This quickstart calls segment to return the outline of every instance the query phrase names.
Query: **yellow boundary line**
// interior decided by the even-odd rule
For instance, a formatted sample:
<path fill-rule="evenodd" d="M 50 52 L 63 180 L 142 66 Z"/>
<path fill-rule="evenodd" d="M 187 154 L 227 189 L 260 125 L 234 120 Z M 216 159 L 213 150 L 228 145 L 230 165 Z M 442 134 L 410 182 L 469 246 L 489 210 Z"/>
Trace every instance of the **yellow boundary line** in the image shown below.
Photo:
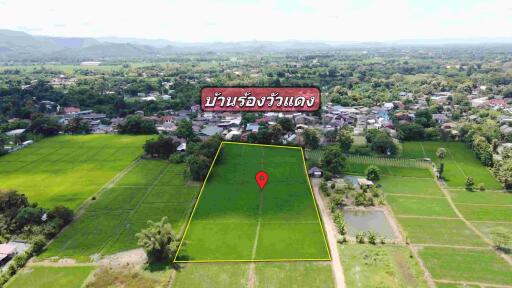
<path fill-rule="evenodd" d="M 172 262 L 179 263 L 210 263 L 241 262 L 279 262 L 302 261 L 331 261 L 332 259 L 330 252 L 328 243 L 325 234 L 323 223 L 321 219 L 308 175 L 306 165 L 303 147 L 286 146 L 259 144 L 223 141 L 222 141 L 218 149 L 204 181 L 199 194 L 189 219 L 175 256 Z M 191 222 L 204 189 L 205 185 L 214 166 L 219 153 L 224 144 L 244 145 L 266 147 L 294 149 L 300 149 L 306 178 L 307 178 L 310 191 L 317 215 L 318 220 L 322 231 L 322 234 L 329 258 L 307 259 L 254 259 L 232 260 L 176 260 L 180 252 L 188 231 Z"/>

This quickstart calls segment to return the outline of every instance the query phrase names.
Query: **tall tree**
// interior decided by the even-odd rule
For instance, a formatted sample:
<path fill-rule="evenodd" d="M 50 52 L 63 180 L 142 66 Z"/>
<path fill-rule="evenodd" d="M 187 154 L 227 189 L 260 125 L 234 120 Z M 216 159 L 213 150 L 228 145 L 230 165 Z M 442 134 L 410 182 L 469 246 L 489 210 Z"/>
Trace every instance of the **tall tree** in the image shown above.
<path fill-rule="evenodd" d="M 315 149 L 319 147 L 320 137 L 319 139 L 319 134 L 317 131 L 317 130 L 310 128 L 306 128 L 303 133 L 304 145 L 308 148 Z"/>
<path fill-rule="evenodd" d="M 321 162 L 322 162 L 322 167 L 327 171 L 328 171 L 333 174 L 340 174 L 345 167 L 345 163 L 346 159 L 343 153 L 339 147 L 335 145 L 331 145 L 330 147 L 329 145 L 323 155 Z"/>
<path fill-rule="evenodd" d="M 344 153 L 348 153 L 350 149 L 350 148 L 354 141 L 352 136 L 352 132 L 350 130 L 346 129 L 341 129 L 337 136 L 337 141 L 341 149 Z"/>
<path fill-rule="evenodd" d="M 184 119 L 182 119 L 178 124 L 175 134 L 177 137 L 185 139 L 187 141 L 193 140 L 197 137 L 194 131 L 193 130 L 193 126 L 191 121 Z"/>

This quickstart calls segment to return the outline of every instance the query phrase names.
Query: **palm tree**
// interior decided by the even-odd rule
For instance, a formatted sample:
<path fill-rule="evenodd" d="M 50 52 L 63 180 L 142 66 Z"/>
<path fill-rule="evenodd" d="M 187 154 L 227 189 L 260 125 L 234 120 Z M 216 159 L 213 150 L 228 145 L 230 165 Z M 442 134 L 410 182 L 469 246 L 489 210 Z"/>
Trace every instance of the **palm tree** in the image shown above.
<path fill-rule="evenodd" d="M 437 149 L 436 156 L 440 159 L 441 163 L 443 162 L 444 158 L 445 158 L 447 153 L 446 149 L 441 147 Z"/>
<path fill-rule="evenodd" d="M 444 164 L 443 160 L 445 159 L 447 153 L 446 149 L 441 147 L 442 148 L 438 148 L 436 154 L 440 161 L 440 163 L 438 172 L 439 178 L 442 178 L 442 175 L 444 171 Z"/>
<path fill-rule="evenodd" d="M 163 217 L 159 222 L 148 221 L 149 227 L 136 234 L 138 241 L 138 245 L 144 249 L 147 255 L 149 262 L 163 262 L 173 258 L 177 248 L 177 238 L 172 231 L 171 224 L 167 222 L 167 217 Z"/>

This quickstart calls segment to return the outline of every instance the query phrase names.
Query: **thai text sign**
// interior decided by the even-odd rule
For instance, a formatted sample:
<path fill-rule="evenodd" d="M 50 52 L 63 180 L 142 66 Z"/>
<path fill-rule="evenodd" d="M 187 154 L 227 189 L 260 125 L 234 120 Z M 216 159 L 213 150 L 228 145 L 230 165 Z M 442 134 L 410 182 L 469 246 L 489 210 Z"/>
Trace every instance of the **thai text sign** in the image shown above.
<path fill-rule="evenodd" d="M 277 111 L 281 112 L 294 111 L 312 112 L 320 109 L 320 90 L 315 87 L 206 87 L 201 90 L 201 107 L 203 111 L 217 112 L 228 111 Z"/>

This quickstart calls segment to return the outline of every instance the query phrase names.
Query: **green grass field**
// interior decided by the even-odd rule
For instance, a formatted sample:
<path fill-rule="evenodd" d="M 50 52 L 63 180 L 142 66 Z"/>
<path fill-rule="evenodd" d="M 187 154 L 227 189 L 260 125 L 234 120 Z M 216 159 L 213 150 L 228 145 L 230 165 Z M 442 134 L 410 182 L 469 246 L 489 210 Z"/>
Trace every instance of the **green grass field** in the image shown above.
<path fill-rule="evenodd" d="M 383 246 L 352 244 L 347 245 L 339 245 L 340 257 L 344 270 L 347 287 L 428 287 L 423 277 L 423 273 L 415 259 L 410 257 L 410 252 L 406 246 L 397 246 L 387 245 Z"/>
<path fill-rule="evenodd" d="M 258 263 L 256 266 L 256 287 L 284 287 L 299 288 L 303 287 L 322 288 L 335 288 L 331 269 L 329 261 L 325 263 L 309 262 L 294 262 L 292 263 Z"/>
<path fill-rule="evenodd" d="M 178 254 L 178 261 L 224 261 L 306 259 L 326 260 L 330 258 L 320 222 L 307 178 L 300 148 L 290 148 L 224 143 L 199 198 Z M 264 190 L 260 191 L 255 180 L 255 174 L 261 170 L 266 171 L 270 177 Z"/>
<path fill-rule="evenodd" d="M 247 263 L 189 263 L 181 267 L 183 268 L 177 271 L 172 287 L 175 288 L 230 288 L 247 287 L 249 264 Z"/>
<path fill-rule="evenodd" d="M 466 177 L 473 177 L 476 184 L 483 183 L 487 189 L 502 189 L 501 185 L 493 176 L 475 157 L 472 152 L 466 147 L 464 143 L 458 142 L 447 142 L 426 141 L 422 142 L 404 142 L 402 145 L 403 149 L 401 157 L 408 158 L 422 158 L 427 157 L 438 163 L 436 152 L 438 148 L 443 147 L 447 149 L 448 154 L 444 161 L 445 165 L 444 177 L 448 186 L 452 188 L 464 187 Z"/>
<path fill-rule="evenodd" d="M 183 227 L 186 217 L 191 209 L 193 200 L 199 189 L 197 184 L 187 184 L 183 175 L 185 168 L 184 164 L 170 164 L 166 161 L 154 160 L 142 160 L 111 188 L 102 193 L 88 208 L 84 214 L 61 234 L 56 238 L 40 258 L 46 258 L 54 256 L 74 258 L 81 261 L 87 261 L 91 255 L 98 253 L 106 255 L 137 248 L 136 234 L 146 227 L 148 220 L 159 221 L 163 216 L 167 216 L 176 233 Z"/>
<path fill-rule="evenodd" d="M 318 288 L 329 288 L 334 287 L 334 283 L 330 263 L 310 262 L 306 262 L 268 263 L 256 263 L 254 276 L 255 278 L 255 287 L 286 287 L 299 288 L 303 287 Z M 181 269 L 177 271 L 172 287 L 177 288 L 228 288 L 249 287 L 249 268 L 251 264 L 247 263 L 188 263 L 183 265 Z"/>
<path fill-rule="evenodd" d="M 472 221 L 507 221 L 512 222 L 512 206 L 489 206 L 469 204 L 456 204 L 457 209 L 461 212 L 465 219 Z"/>
<path fill-rule="evenodd" d="M 439 279 L 460 281 L 481 282 L 492 284 L 512 285 L 512 267 L 494 252 L 490 250 L 459 249 L 450 247 L 423 247 L 419 252 L 424 261 L 427 268 L 435 279 Z"/>
<path fill-rule="evenodd" d="M 455 213 L 445 198 L 430 198 L 410 196 L 390 195 L 386 195 L 386 201 L 391 207 L 396 215 L 401 215 L 439 217 L 457 217 Z"/>
<path fill-rule="evenodd" d="M 127 166 L 143 152 L 142 146 L 148 136 L 93 135 L 92 135 L 85 136 L 59 136 L 45 139 L 35 144 L 10 154 L 0 157 L 0 189 L 14 189 L 28 196 L 30 202 L 36 202 L 41 206 L 49 208 L 60 205 L 75 209 Z"/>
<path fill-rule="evenodd" d="M 484 247 L 488 245 L 463 223 L 463 221 L 458 219 L 440 219 L 397 217 L 401 225 L 406 232 L 408 237 L 413 244 L 431 244 L 448 245 L 465 246 Z"/>
<path fill-rule="evenodd" d="M 426 178 L 398 177 L 386 176 L 377 182 L 382 186 L 382 190 L 386 193 L 397 194 L 401 194 L 421 196 L 428 196 L 443 197 L 443 193 L 437 185 L 434 179 L 430 178 Z"/>
<path fill-rule="evenodd" d="M 89 275 L 95 268 L 94 266 L 83 266 L 79 267 L 27 267 L 18 272 L 16 276 L 6 285 L 6 288 L 26 288 L 30 287 L 35 288 L 53 288 L 57 287 L 76 288 L 80 288 Z"/>
<path fill-rule="evenodd" d="M 507 205 L 512 205 L 512 193 L 502 192 L 488 192 L 472 191 L 472 192 L 464 190 L 450 190 L 451 197 L 455 203 L 462 204 L 484 204 Z"/>

